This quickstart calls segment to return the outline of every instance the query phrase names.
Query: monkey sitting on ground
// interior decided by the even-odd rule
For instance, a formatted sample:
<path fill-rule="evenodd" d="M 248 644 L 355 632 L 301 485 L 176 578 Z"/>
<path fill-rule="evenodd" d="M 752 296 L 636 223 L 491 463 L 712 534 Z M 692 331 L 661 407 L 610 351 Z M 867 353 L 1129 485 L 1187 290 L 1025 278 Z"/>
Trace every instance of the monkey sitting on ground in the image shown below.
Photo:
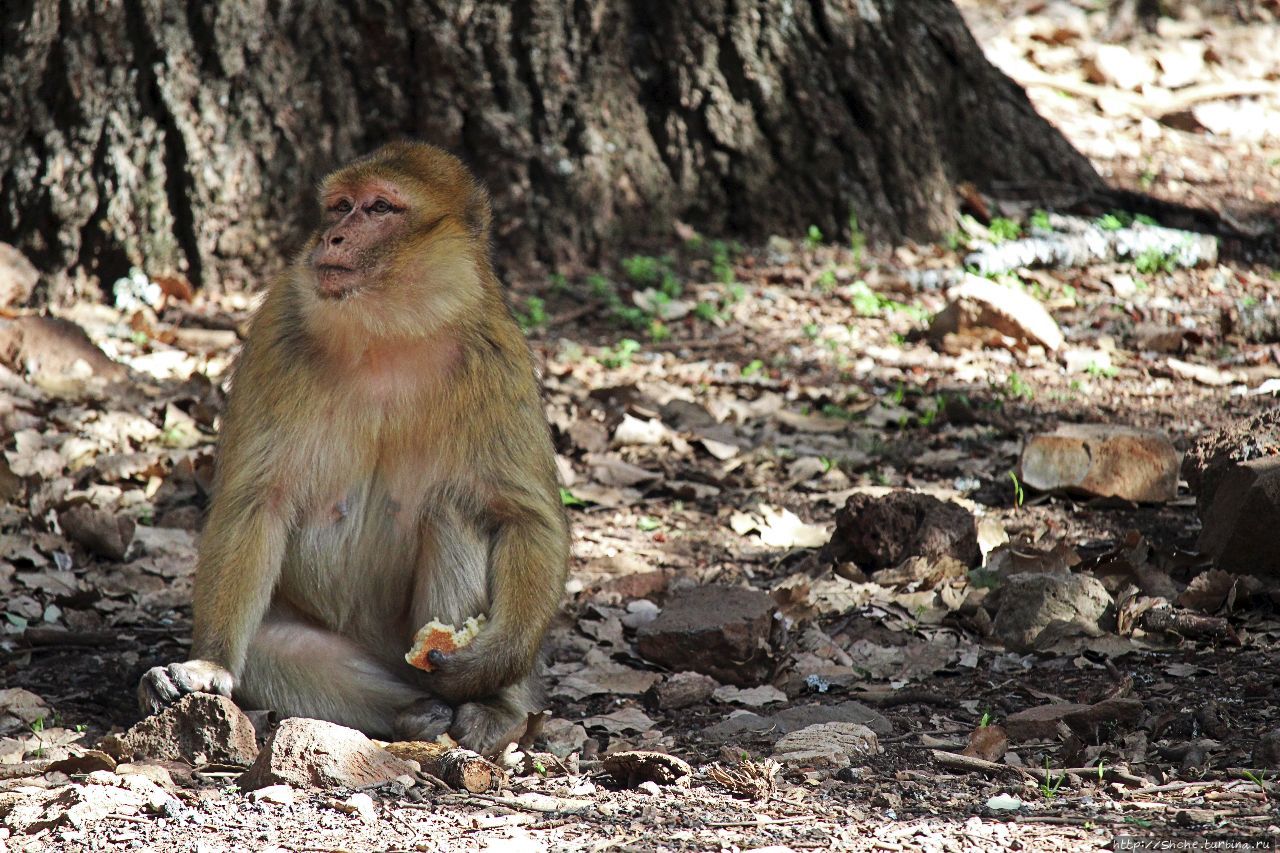
<path fill-rule="evenodd" d="M 221 693 L 248 707 L 333 721 L 382 738 L 432 739 L 446 730 L 463 745 L 486 753 L 504 746 L 540 702 L 534 670 L 543 636 L 558 606 L 567 569 L 569 538 L 549 432 L 527 344 L 506 306 L 489 255 L 490 205 L 485 191 L 458 158 L 426 144 L 393 143 L 327 177 L 320 191 L 324 222 L 258 310 L 234 375 L 222 431 L 212 508 L 202 538 L 195 582 L 192 660 L 149 669 L 138 686 L 142 710 L 152 713 L 189 692 Z M 404 662 L 417 628 L 432 620 L 458 625 L 482 613 L 488 618 L 472 643 L 447 654 L 431 652 L 429 673 Z"/>

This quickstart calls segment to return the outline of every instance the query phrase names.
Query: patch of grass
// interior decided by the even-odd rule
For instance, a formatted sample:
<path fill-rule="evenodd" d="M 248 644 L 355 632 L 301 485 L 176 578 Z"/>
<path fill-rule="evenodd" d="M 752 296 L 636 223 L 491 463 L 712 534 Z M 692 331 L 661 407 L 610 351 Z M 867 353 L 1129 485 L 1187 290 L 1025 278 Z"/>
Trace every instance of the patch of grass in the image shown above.
<path fill-rule="evenodd" d="M 851 211 L 848 220 L 850 235 L 850 248 L 854 264 L 860 266 L 864 260 L 867 241 L 866 236 L 861 229 L 856 213 Z"/>
<path fill-rule="evenodd" d="M 760 374 L 764 367 L 763 361 L 759 359 L 755 359 L 741 369 L 741 377 L 747 378 Z"/>
<path fill-rule="evenodd" d="M 835 270 L 831 268 L 827 268 L 820 273 L 815 282 L 819 290 L 825 292 L 829 292 L 835 289 L 837 285 L 837 278 Z"/>
<path fill-rule="evenodd" d="M 1052 800 L 1057 795 L 1058 791 L 1065 779 L 1065 774 L 1060 775 L 1055 778 L 1051 776 L 1048 759 L 1046 756 L 1044 764 L 1044 778 L 1040 786 L 1040 791 L 1045 800 Z"/>
<path fill-rule="evenodd" d="M 614 347 L 606 347 L 596 359 L 605 367 L 614 369 L 629 366 L 632 362 L 633 355 L 641 350 L 641 344 L 633 339 L 627 338 L 622 340 Z"/>
<path fill-rule="evenodd" d="M 612 295 L 616 295 L 616 288 L 608 278 L 601 274 L 596 273 L 588 276 L 586 280 L 588 288 L 592 295 L 598 298 L 607 299 Z"/>
<path fill-rule="evenodd" d="M 713 322 L 722 317 L 721 312 L 714 303 L 705 300 L 697 303 L 694 308 L 693 313 L 697 318 L 706 322 Z"/>
<path fill-rule="evenodd" d="M 574 495 L 568 488 L 560 487 L 560 498 L 563 507 L 582 507 L 587 505 L 585 501 Z"/>
<path fill-rule="evenodd" d="M 721 240 L 715 240 L 711 245 L 712 253 L 712 272 L 716 279 L 726 285 L 734 283 L 735 279 L 735 273 L 732 261 L 732 257 L 735 249 L 734 245 Z"/>
<path fill-rule="evenodd" d="M 1042 209 L 1036 209 L 1031 215 L 1029 221 L 1029 225 L 1034 229 L 1047 232 L 1052 230 L 1048 212 Z"/>
<path fill-rule="evenodd" d="M 626 277 L 636 286 L 644 289 L 655 288 L 672 298 L 680 297 L 683 287 L 667 259 L 646 255 L 635 255 L 622 260 L 621 264 Z"/>
<path fill-rule="evenodd" d="M 1106 231 L 1117 231 L 1127 226 L 1131 220 L 1128 215 L 1121 212 L 1113 212 L 1104 215 L 1095 220 L 1095 225 L 1099 228 Z"/>
<path fill-rule="evenodd" d="M 1013 220 L 1003 217 L 994 217 L 987 227 L 993 242 L 998 243 L 1014 240 L 1021 236 L 1021 227 Z"/>
<path fill-rule="evenodd" d="M 1085 372 L 1091 376 L 1097 378 L 1115 378 L 1118 374 L 1118 368 L 1112 365 L 1102 365 L 1095 362 L 1090 362 L 1085 368 Z"/>
<path fill-rule="evenodd" d="M 552 293 L 565 293 L 569 291 L 569 283 L 567 278 L 564 274 L 556 272 L 550 275 L 549 280 L 549 287 Z"/>
<path fill-rule="evenodd" d="M 824 240 L 824 236 L 820 228 L 816 225 L 810 225 L 806 232 L 804 240 L 805 246 L 810 249 L 816 248 L 822 244 Z"/>
<path fill-rule="evenodd" d="M 516 312 L 516 318 L 521 328 L 526 334 L 533 330 L 540 328 L 546 325 L 548 318 L 545 308 L 545 300 L 535 296 L 530 296 L 525 299 L 525 312 Z"/>
<path fill-rule="evenodd" d="M 959 252 L 967 250 L 969 246 L 969 237 L 964 231 L 957 229 L 950 232 L 944 236 L 943 241 L 944 245 L 950 250 L 954 252 Z"/>
<path fill-rule="evenodd" d="M 1135 270 L 1140 274 L 1149 275 L 1161 272 L 1172 273 L 1177 269 L 1177 258 L 1176 253 L 1163 251 L 1157 248 L 1150 248 L 1140 253 L 1134 260 Z"/>
<path fill-rule="evenodd" d="M 996 392 L 1002 399 L 1007 400 L 1022 398 L 1029 401 L 1034 399 L 1034 390 L 1016 371 L 1010 373 L 1003 384 L 996 387 Z"/>
<path fill-rule="evenodd" d="M 810 340 L 816 340 L 820 332 L 820 326 L 815 323 L 807 323 L 802 327 L 802 331 L 806 338 Z"/>

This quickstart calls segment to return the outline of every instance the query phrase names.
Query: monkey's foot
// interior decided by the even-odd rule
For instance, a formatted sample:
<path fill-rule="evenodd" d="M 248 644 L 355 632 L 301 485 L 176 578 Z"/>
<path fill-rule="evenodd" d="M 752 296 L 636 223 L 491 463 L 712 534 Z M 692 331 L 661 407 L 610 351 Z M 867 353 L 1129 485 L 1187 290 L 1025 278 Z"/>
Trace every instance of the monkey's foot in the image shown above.
<path fill-rule="evenodd" d="M 524 733 L 528 717 L 526 710 L 502 699 L 490 702 L 469 702 L 458 707 L 454 713 L 453 723 L 448 733 L 463 746 L 484 755 L 493 755 L 501 752 L 507 745 L 516 741 Z"/>
<path fill-rule="evenodd" d="M 218 664 L 205 660 L 191 660 L 152 668 L 144 674 L 138 686 L 139 706 L 143 713 L 148 715 L 156 713 L 179 700 L 183 696 L 190 693 L 208 693 L 231 697 L 235 679 L 228 670 Z"/>
<path fill-rule="evenodd" d="M 449 730 L 454 716 L 453 708 L 443 701 L 433 699 L 420 699 L 401 712 L 397 717 L 394 724 L 393 733 L 397 740 L 422 741 L 432 741 Z"/>

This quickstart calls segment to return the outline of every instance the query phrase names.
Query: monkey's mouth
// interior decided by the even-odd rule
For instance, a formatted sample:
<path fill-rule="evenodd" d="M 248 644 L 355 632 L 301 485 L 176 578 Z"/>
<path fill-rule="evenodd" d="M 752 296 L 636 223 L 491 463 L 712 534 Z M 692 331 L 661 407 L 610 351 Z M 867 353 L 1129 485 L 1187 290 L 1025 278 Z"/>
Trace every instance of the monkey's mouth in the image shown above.
<path fill-rule="evenodd" d="M 323 264 L 316 267 L 317 283 L 317 289 L 320 296 L 327 299 L 338 299 L 349 295 L 359 288 L 360 278 L 352 268 L 334 264 Z"/>

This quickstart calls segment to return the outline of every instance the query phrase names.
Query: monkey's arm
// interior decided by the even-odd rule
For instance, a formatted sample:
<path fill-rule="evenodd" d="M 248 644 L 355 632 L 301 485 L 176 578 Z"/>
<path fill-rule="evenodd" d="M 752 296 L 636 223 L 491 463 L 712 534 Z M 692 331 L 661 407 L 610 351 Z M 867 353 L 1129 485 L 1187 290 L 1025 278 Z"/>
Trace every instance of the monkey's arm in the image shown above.
<path fill-rule="evenodd" d="M 526 676 L 534 668 L 545 631 L 558 607 L 563 591 L 569 548 L 569 531 L 553 475 L 538 485 L 505 483 L 489 508 L 494 527 L 488 572 L 491 599 L 489 621 L 470 645 L 450 654 L 431 652 L 432 667 L 431 690 L 454 704 L 488 696 Z"/>

